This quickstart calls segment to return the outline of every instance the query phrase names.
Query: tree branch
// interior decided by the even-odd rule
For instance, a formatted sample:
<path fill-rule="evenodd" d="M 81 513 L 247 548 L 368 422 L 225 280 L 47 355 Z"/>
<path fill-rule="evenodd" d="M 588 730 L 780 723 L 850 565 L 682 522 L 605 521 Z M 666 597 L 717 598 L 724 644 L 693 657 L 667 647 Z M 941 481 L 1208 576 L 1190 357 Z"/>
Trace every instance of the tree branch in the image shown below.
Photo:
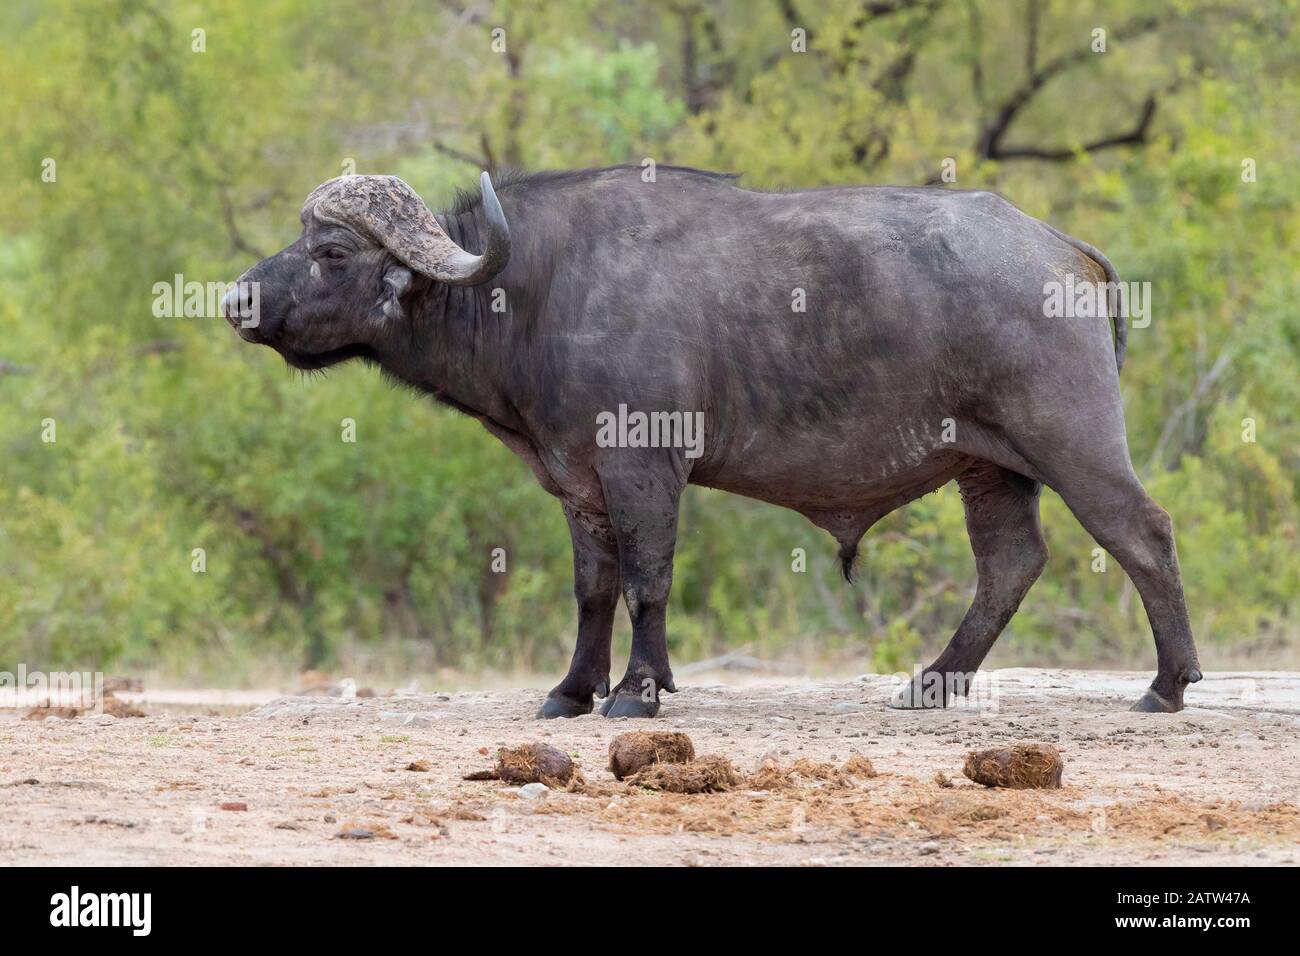
<path fill-rule="evenodd" d="M 1088 46 L 1084 46 L 1058 56 L 1034 70 L 1022 84 L 1010 94 L 981 132 L 976 149 L 981 157 L 994 160 L 1003 158 L 1012 152 L 1003 148 L 1002 142 L 1013 122 L 1048 82 L 1095 55 Z M 1164 17 L 1150 16 L 1137 19 L 1113 31 L 1110 36 L 1112 41 L 1132 39 L 1150 32 L 1163 23 Z M 1048 158 L 1033 155 L 1033 151 L 1019 150 L 1018 155 L 1034 158 Z"/>
<path fill-rule="evenodd" d="M 1162 461 L 1167 447 L 1171 442 L 1179 426 L 1187 416 L 1194 414 L 1202 401 L 1214 387 L 1229 367 L 1234 356 L 1234 348 L 1226 347 L 1211 367 L 1199 381 L 1193 394 L 1187 399 L 1176 407 L 1167 419 L 1147 465 L 1147 472 L 1151 474 Z"/>
<path fill-rule="evenodd" d="M 157 340 L 147 342 L 135 347 L 131 352 L 132 356 L 140 357 L 154 355 L 162 355 L 175 353 L 183 350 L 183 343 L 175 340 Z"/>
<path fill-rule="evenodd" d="M 716 19 L 712 12 L 697 2 L 669 4 L 669 8 L 678 15 L 681 24 L 682 38 L 681 50 L 684 98 L 689 111 L 693 116 L 702 113 L 709 105 L 732 71 L 728 62 L 721 70 L 713 62 L 701 67 L 700 48 L 697 42 L 697 27 L 702 34 L 709 52 L 715 60 L 722 51 L 722 40 Z M 785 3 L 784 14 L 787 19 L 798 16 L 791 4 Z"/>
<path fill-rule="evenodd" d="M 1027 33 L 1026 42 L 1026 72 L 1031 78 L 1037 70 L 1039 30 L 1041 9 L 1038 0 L 1026 0 Z"/>
<path fill-rule="evenodd" d="M 235 211 L 229 195 L 228 186 L 220 182 L 217 186 L 217 193 L 224 223 L 234 249 L 260 260 L 266 258 L 263 252 L 258 249 L 246 240 L 238 226 L 235 216 Z"/>
<path fill-rule="evenodd" d="M 977 104 L 982 112 L 985 105 L 985 97 L 983 63 L 983 29 L 982 20 L 977 3 L 973 0 L 967 0 L 967 7 L 971 44 L 971 76 L 972 90 Z"/>
<path fill-rule="evenodd" d="M 873 21 L 894 14 L 923 7 L 927 8 L 925 22 L 932 18 L 941 0 L 886 0 L 886 2 L 863 2 L 860 6 L 858 12 L 841 41 L 835 68 L 837 73 L 844 75 L 855 60 L 854 52 L 858 45 L 858 38 Z M 811 29 L 807 35 L 811 43 Z"/>
<path fill-rule="evenodd" d="M 871 80 L 872 87 L 878 90 L 886 104 L 900 104 L 906 99 L 906 87 L 920 51 L 927 41 L 930 28 L 943 0 L 918 0 L 907 7 L 922 11 L 921 15 L 911 20 L 900 32 L 900 41 L 905 44 L 902 52 L 878 72 Z M 878 167 L 888 156 L 892 147 L 890 132 L 885 124 L 874 121 L 862 136 L 851 139 L 853 162 L 869 171 Z M 891 12 L 903 7 L 891 5 Z"/>
<path fill-rule="evenodd" d="M 478 169 L 487 169 L 492 166 L 485 157 L 466 152 L 447 145 L 439 140 L 433 140 L 431 146 L 435 151 L 461 162 L 468 164 Z"/>
<path fill-rule="evenodd" d="M 1121 146 L 1142 144 L 1146 142 L 1149 129 L 1157 108 L 1157 99 L 1154 93 L 1149 95 L 1144 103 L 1141 115 L 1132 129 L 1127 132 L 1101 138 L 1082 145 L 1078 149 L 1064 148 L 1013 147 L 1000 149 L 996 156 L 988 158 L 1005 159 L 1023 158 L 1050 161 L 1064 161 L 1074 158 L 1079 150 L 1090 153 Z"/>

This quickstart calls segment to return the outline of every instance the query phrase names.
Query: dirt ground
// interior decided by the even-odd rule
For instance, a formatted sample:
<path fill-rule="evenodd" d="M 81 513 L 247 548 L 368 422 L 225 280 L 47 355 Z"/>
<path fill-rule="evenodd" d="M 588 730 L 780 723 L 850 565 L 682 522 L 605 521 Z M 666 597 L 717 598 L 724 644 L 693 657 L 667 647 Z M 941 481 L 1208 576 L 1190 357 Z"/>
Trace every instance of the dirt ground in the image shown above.
<path fill-rule="evenodd" d="M 887 709 L 891 677 L 723 685 L 702 674 L 666 700 L 658 721 L 610 721 L 598 716 L 546 722 L 532 720 L 541 689 L 349 699 L 196 692 L 119 694 L 147 716 L 24 720 L 25 707 L 0 710 L 0 858 L 8 864 L 172 865 L 265 864 L 923 864 L 1280 864 L 1300 862 L 1300 673 L 1217 673 L 1188 691 L 1188 710 L 1175 716 L 1127 713 L 1148 678 L 1133 674 L 1014 669 L 989 673 L 984 708 L 908 713 Z M 728 793 L 668 795 L 618 783 L 606 769 L 609 741 L 632 729 L 678 730 L 691 735 L 698 753 L 726 755 L 747 776 L 767 757 L 788 768 L 803 757 L 814 765 L 776 789 L 758 790 L 750 778 Z M 1064 786 L 1058 790 L 988 790 L 960 773 L 967 751 L 1018 741 L 1050 741 L 1065 757 Z M 549 743 L 572 754 L 587 784 L 577 792 L 553 790 L 538 798 L 499 781 L 465 782 L 463 775 L 491 767 L 498 747 L 534 741 Z M 833 772 L 854 755 L 869 758 L 877 773 L 869 778 Z"/>

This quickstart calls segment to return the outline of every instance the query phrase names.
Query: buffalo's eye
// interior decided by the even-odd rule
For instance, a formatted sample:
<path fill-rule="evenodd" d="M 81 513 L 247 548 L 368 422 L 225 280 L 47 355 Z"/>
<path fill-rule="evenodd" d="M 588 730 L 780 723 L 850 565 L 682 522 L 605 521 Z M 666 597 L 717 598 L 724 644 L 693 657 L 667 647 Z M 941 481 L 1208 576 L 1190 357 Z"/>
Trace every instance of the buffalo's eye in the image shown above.
<path fill-rule="evenodd" d="M 330 246 L 323 250 L 321 256 L 327 260 L 333 262 L 337 262 L 347 258 L 348 252 L 339 246 Z"/>

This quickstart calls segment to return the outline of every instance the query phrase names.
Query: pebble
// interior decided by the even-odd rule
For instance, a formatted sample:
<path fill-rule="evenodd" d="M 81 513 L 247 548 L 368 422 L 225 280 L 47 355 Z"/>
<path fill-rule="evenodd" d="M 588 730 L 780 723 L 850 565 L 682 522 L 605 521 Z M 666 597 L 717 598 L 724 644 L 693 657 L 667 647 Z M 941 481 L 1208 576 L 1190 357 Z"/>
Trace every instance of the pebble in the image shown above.
<path fill-rule="evenodd" d="M 519 788 L 517 792 L 520 797 L 527 800 L 534 800 L 545 799 L 549 793 L 549 788 L 544 784 L 539 782 L 527 784 Z"/>
<path fill-rule="evenodd" d="M 428 728 L 432 726 L 435 720 L 434 716 L 425 714 L 411 714 L 402 722 L 402 726 L 409 727 L 424 728 Z"/>
<path fill-rule="evenodd" d="M 262 719 L 306 719 L 316 714 L 321 708 L 314 704 L 302 704 L 286 703 L 282 700 L 276 700 L 252 712 L 249 716 Z"/>

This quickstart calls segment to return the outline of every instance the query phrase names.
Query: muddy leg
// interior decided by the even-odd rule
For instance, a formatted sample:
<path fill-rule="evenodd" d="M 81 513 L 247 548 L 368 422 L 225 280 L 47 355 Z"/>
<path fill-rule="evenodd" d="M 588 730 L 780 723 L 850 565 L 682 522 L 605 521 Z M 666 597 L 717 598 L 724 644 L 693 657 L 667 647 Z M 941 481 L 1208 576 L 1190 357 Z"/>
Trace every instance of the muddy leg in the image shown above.
<path fill-rule="evenodd" d="M 981 463 L 958 477 L 966 514 L 966 523 L 977 565 L 978 581 L 976 597 L 945 651 L 890 703 L 895 708 L 946 707 L 950 693 L 967 694 L 969 682 L 1046 563 L 1048 554 L 1039 519 L 1039 483 L 991 464 Z"/>
<path fill-rule="evenodd" d="M 603 704 L 602 713 L 610 717 L 654 717 L 658 713 L 660 691 L 675 692 L 666 645 L 666 606 L 671 586 L 679 497 L 684 485 L 668 454 L 658 450 L 638 451 L 624 449 L 600 471 L 607 507 L 618 541 L 623 592 L 633 629 L 631 652 L 626 674 Z"/>
<path fill-rule="evenodd" d="M 612 628 L 619 595 L 619 576 L 617 542 L 605 516 L 583 516 L 580 521 L 566 505 L 565 512 L 570 528 L 574 559 L 574 589 L 579 615 L 578 638 L 568 674 L 548 695 L 537 716 L 541 718 L 570 717 L 592 712 L 592 696 L 603 697 L 608 695 Z"/>

